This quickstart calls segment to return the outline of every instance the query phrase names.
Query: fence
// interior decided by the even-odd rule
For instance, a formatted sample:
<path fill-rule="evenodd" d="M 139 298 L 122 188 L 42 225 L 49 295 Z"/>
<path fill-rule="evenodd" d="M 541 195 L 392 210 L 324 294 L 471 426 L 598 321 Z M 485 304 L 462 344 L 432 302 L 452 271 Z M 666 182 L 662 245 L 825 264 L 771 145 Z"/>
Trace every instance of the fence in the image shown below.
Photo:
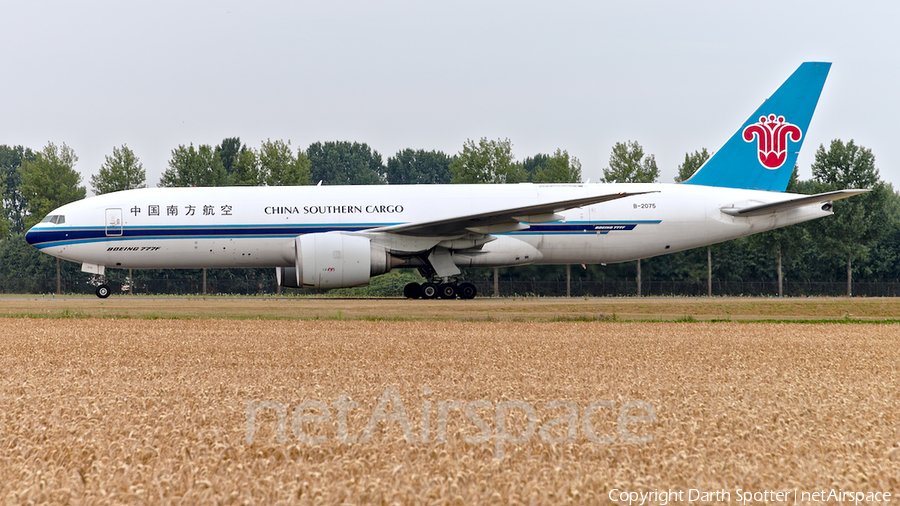
<path fill-rule="evenodd" d="M 276 293 L 275 275 L 222 276 L 211 276 L 207 278 L 205 294 L 262 295 Z M 135 294 L 155 295 L 164 294 L 183 295 L 204 293 L 202 277 L 143 277 L 135 270 L 135 279 L 130 291 Z M 566 297 L 566 278 L 545 280 L 539 279 L 528 280 L 505 278 L 501 276 L 498 283 L 500 296 Z M 637 295 L 637 285 L 634 279 L 596 280 L 572 278 L 570 292 L 572 297 L 616 297 Z M 641 292 L 643 296 L 707 296 L 707 281 L 670 280 L 643 280 Z M 777 282 L 756 280 L 721 280 L 713 279 L 713 296 L 777 296 Z M 784 280 L 783 295 L 790 297 L 819 296 L 846 297 L 846 281 Z M 0 287 L 0 293 L 56 293 L 56 276 L 5 279 Z M 890 280 L 853 282 L 853 296 L 870 297 L 900 297 L 900 280 Z M 97 286 L 82 275 L 64 276 L 61 280 L 61 293 L 92 294 Z M 493 279 L 472 280 L 480 296 L 486 297 L 494 295 Z M 127 279 L 111 277 L 106 281 L 114 293 L 128 293 Z M 311 294 L 315 292 L 301 290 L 289 292 L 293 294 Z"/>
<path fill-rule="evenodd" d="M 201 293 L 218 294 L 260 295 L 275 292 L 275 276 L 251 276 L 222 278 L 214 276 L 207 277 L 205 292 L 202 278 L 190 277 L 160 277 L 146 278 L 136 275 L 132 285 L 126 278 L 109 278 L 105 281 L 113 293 L 129 293 L 129 289 L 133 294 L 158 295 L 165 294 L 176 295 L 203 294 Z M 56 276 L 39 277 L 35 277 L 6 279 L 0 287 L 0 293 L 55 293 L 57 284 Z M 60 281 L 60 292 L 72 294 L 93 294 L 99 282 L 79 276 L 63 276 Z"/>
<path fill-rule="evenodd" d="M 610 280 L 588 280 L 572 278 L 570 291 L 571 297 L 616 297 L 637 295 L 637 284 L 635 280 L 622 279 Z M 566 280 L 521 280 L 505 279 L 501 277 L 498 283 L 501 296 L 527 296 L 566 297 Z M 668 280 L 643 280 L 641 287 L 642 296 L 708 296 L 708 281 Z M 713 296 L 778 296 L 778 285 L 776 281 L 746 280 L 723 280 L 713 279 L 712 292 Z M 783 295 L 789 297 L 822 296 L 838 297 L 847 295 L 847 281 L 784 280 L 783 285 Z M 867 297 L 900 297 L 900 280 L 853 282 L 852 295 Z M 480 280 L 475 282 L 479 294 L 487 296 L 494 293 L 493 280 Z"/>

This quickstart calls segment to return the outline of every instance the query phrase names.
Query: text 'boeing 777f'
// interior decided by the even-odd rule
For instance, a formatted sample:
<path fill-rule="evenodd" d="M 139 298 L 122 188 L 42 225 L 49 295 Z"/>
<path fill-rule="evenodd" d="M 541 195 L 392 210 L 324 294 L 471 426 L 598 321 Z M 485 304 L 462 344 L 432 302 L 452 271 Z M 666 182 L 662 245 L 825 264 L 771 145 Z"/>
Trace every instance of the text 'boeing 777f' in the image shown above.
<path fill-rule="evenodd" d="M 131 190 L 89 198 L 60 207 L 26 233 L 26 241 L 47 254 L 84 264 L 83 270 L 103 275 L 106 267 L 135 268 L 276 267 L 278 283 L 286 287 L 335 288 L 368 285 L 370 278 L 400 267 L 418 268 L 429 282 L 407 287 L 405 295 L 415 297 L 474 298 L 475 285 L 453 281 L 466 267 L 498 267 L 531 264 L 585 264 L 623 262 L 694 248 L 831 215 L 831 201 L 867 191 L 845 190 L 816 195 L 787 194 L 785 190 L 830 67 L 830 63 L 804 62 L 785 82 L 688 181 L 680 184 L 564 184 L 163 188 Z"/>

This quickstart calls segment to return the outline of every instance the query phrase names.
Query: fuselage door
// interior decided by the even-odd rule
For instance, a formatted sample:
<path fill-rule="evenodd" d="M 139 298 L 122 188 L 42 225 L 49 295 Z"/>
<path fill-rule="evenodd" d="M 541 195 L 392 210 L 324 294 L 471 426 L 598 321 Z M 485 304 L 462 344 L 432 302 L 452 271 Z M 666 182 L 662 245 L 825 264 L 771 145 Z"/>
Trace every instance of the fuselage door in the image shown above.
<path fill-rule="evenodd" d="M 122 209 L 106 209 L 106 236 L 123 236 L 123 216 Z"/>

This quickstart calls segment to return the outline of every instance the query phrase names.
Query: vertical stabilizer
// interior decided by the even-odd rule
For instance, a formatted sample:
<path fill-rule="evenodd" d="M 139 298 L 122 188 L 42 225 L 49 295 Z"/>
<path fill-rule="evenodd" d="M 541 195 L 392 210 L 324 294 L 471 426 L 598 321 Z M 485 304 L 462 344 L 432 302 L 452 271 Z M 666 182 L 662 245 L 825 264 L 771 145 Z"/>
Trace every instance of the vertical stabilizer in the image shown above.
<path fill-rule="evenodd" d="M 805 62 L 761 105 L 735 133 L 685 184 L 776 191 L 785 191 L 831 65 L 823 62 Z"/>

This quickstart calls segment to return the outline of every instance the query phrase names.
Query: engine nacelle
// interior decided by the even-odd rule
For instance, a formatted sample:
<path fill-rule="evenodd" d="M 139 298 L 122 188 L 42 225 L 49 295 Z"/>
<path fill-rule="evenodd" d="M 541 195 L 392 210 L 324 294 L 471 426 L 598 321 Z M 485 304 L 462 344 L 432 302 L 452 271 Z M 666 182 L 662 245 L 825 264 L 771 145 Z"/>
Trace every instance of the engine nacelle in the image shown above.
<path fill-rule="evenodd" d="M 373 243 L 366 237 L 340 232 L 327 232 L 301 235 L 294 239 L 294 252 L 295 267 L 278 268 L 276 272 L 279 284 L 283 287 L 329 289 L 367 285 L 371 277 L 388 272 L 392 266 L 392 256 L 381 246 Z"/>

